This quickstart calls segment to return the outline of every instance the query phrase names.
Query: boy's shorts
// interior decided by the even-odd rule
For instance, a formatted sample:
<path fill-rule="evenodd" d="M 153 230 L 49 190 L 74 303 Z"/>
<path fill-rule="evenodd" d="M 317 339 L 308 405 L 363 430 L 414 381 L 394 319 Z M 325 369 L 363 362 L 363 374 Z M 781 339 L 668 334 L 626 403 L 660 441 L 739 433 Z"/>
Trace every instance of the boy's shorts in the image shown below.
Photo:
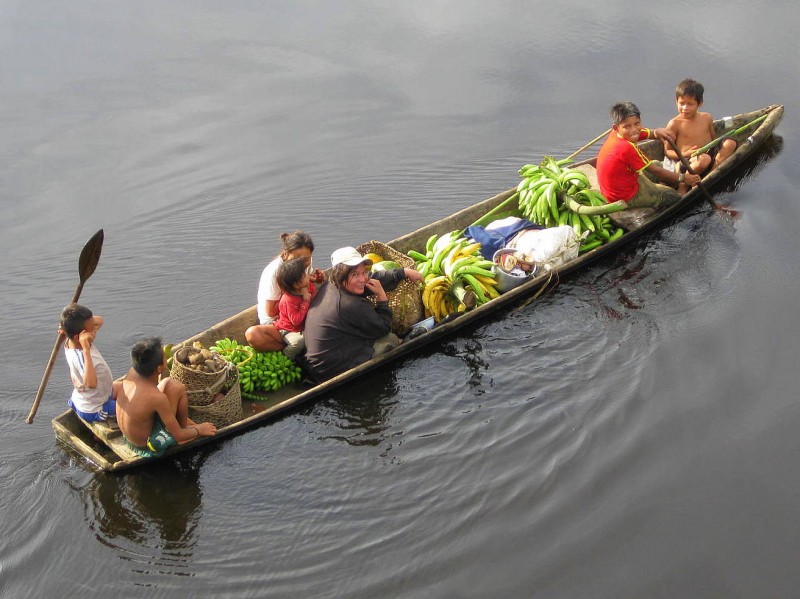
<path fill-rule="evenodd" d="M 665 208 L 678 202 L 682 197 L 678 191 L 666 185 L 654 182 L 644 175 L 640 175 L 638 179 L 639 184 L 639 188 L 635 196 L 628 201 L 628 207 L 633 208 L 652 207 L 656 209 Z"/>
<path fill-rule="evenodd" d="M 142 447 L 134 445 L 128 441 L 128 446 L 138 455 L 145 457 L 158 457 L 164 454 L 168 448 L 178 444 L 167 430 L 160 418 L 156 416 L 151 434 L 147 440 L 146 446 Z"/>
<path fill-rule="evenodd" d="M 75 413 L 84 420 L 88 422 L 104 422 L 111 418 L 115 418 L 116 414 L 116 402 L 112 396 L 102 405 L 100 411 L 91 413 L 79 411 L 74 405 L 70 397 L 68 404 Z"/>

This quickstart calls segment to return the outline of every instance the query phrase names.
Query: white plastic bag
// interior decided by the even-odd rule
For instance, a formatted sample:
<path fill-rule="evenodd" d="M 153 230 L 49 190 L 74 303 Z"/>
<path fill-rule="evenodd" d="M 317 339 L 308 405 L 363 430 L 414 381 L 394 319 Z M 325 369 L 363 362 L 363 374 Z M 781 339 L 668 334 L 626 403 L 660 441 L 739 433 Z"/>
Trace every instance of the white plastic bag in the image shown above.
<path fill-rule="evenodd" d="M 526 229 L 517 234 L 509 240 L 505 247 L 514 249 L 521 253 L 526 261 L 556 267 L 577 257 L 580 245 L 580 241 L 573 227 L 566 225 L 541 229 Z"/>

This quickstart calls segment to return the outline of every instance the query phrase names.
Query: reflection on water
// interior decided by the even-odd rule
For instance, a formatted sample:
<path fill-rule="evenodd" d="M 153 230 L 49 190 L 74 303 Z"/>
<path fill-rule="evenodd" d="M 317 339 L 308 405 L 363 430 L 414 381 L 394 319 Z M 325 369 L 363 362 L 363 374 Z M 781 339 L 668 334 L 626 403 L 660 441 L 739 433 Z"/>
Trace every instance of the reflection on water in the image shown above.
<path fill-rule="evenodd" d="M 166 461 L 125 475 L 99 474 L 93 477 L 85 487 L 74 489 L 85 498 L 86 521 L 100 543 L 117 549 L 123 558 L 140 564 L 135 570 L 147 571 L 155 565 L 159 571 L 168 571 L 173 574 L 183 574 L 192 561 L 192 550 L 196 542 L 196 527 L 202 515 L 202 492 L 197 480 L 206 453 L 200 453 L 182 460 Z"/>
<path fill-rule="evenodd" d="M 757 176 L 764 167 L 780 154 L 783 150 L 784 141 L 782 136 L 773 134 L 766 140 L 760 148 L 747 157 L 735 171 L 712 189 L 712 193 L 730 193 L 736 191 L 747 182 Z"/>
<path fill-rule="evenodd" d="M 461 344 L 451 343 L 445 343 L 441 350 L 442 354 L 446 356 L 460 358 L 467 367 L 468 371 L 467 384 L 474 389 L 475 394 L 484 394 L 487 390 L 483 383 L 484 372 L 488 369 L 489 364 L 480 356 L 483 349 L 482 345 L 478 339 L 472 338 L 463 340 Z"/>
<path fill-rule="evenodd" d="M 398 396 L 402 394 L 397 381 L 397 369 L 403 366 L 395 364 L 372 373 L 347 385 L 347 390 L 339 390 L 328 399 L 317 402 L 312 410 L 316 421 L 339 430 L 322 436 L 319 439 L 333 439 L 342 441 L 353 446 L 379 446 L 387 441 L 387 432 L 392 429 L 391 417 L 394 411 Z M 459 359 L 467 366 L 468 374 L 466 378 L 467 384 L 474 389 L 475 394 L 482 394 L 486 392 L 483 374 L 488 368 L 488 363 L 481 358 L 482 346 L 479 340 L 472 338 L 459 338 L 458 342 L 448 342 L 434 348 L 444 356 Z"/>
<path fill-rule="evenodd" d="M 348 384 L 347 389 L 337 391 L 332 397 L 317 404 L 318 408 L 314 410 L 315 418 L 318 422 L 326 424 L 341 431 L 324 435 L 320 438 L 340 440 L 354 446 L 377 446 L 384 442 L 384 433 L 389 427 L 388 420 L 392 413 L 397 390 L 395 367 L 389 366 L 369 375 L 352 384 Z"/>

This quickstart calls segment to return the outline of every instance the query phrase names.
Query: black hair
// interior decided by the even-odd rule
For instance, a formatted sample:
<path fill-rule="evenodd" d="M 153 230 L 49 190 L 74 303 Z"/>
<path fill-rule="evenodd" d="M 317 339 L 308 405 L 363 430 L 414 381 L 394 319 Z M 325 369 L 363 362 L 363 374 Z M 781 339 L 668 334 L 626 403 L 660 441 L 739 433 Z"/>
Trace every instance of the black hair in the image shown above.
<path fill-rule="evenodd" d="M 136 342 L 131 350 L 131 354 L 132 366 L 135 371 L 142 376 L 147 377 L 151 376 L 163 362 L 164 351 L 162 345 L 162 339 L 159 337 L 149 337 Z"/>
<path fill-rule="evenodd" d="M 345 283 L 349 276 L 351 271 L 356 267 L 345 264 L 337 264 L 331 268 L 329 275 L 329 282 L 339 289 L 343 288 Z"/>
<path fill-rule="evenodd" d="M 296 293 L 297 284 L 298 285 L 306 271 L 306 258 L 293 258 L 280 263 L 276 272 L 276 281 L 282 292 L 291 294 Z"/>
<path fill-rule="evenodd" d="M 626 101 L 615 104 L 611 107 L 610 112 L 611 119 L 613 124 L 617 125 L 626 119 L 632 116 L 642 117 L 638 107 L 632 102 Z"/>
<path fill-rule="evenodd" d="M 60 327 L 70 339 L 85 329 L 85 321 L 93 317 L 92 311 L 88 308 L 80 304 L 74 303 L 69 303 L 62 311 L 60 317 Z"/>
<path fill-rule="evenodd" d="M 704 88 L 702 84 L 695 80 L 691 79 L 685 79 L 679 83 L 676 88 L 675 93 L 676 100 L 683 96 L 688 96 L 694 98 L 699 103 L 703 103 Z"/>
<path fill-rule="evenodd" d="M 291 233 L 282 233 L 280 237 L 282 245 L 281 254 L 285 256 L 290 252 L 302 248 L 308 248 L 313 253 L 315 247 L 312 238 L 306 232 L 299 230 L 297 230 Z"/>

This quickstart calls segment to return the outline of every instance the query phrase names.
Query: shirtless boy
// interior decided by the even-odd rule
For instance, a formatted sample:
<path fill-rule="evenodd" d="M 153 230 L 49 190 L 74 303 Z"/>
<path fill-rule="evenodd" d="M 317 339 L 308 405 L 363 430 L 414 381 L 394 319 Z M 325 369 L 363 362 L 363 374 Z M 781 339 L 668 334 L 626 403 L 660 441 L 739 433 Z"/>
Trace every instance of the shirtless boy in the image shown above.
<path fill-rule="evenodd" d="M 180 382 L 169 377 L 159 381 L 160 374 L 168 368 L 160 338 L 154 337 L 138 341 L 131 349 L 132 367 L 123 380 L 117 399 L 117 418 L 119 426 L 130 447 L 138 454 L 147 457 L 161 456 L 170 446 L 187 442 L 202 436 L 213 436 L 216 432 L 216 426 L 208 422 L 197 424 L 188 417 L 188 398 L 185 386 Z"/>
<path fill-rule="evenodd" d="M 730 138 L 726 139 L 706 152 L 690 158 L 691 153 L 713 140 L 716 136 L 711 114 L 698 111 L 703 104 L 704 86 L 693 79 L 685 79 L 678 84 L 675 92 L 678 115 L 669 121 L 666 127 L 676 138 L 675 143 L 689 163 L 694 172 L 704 176 L 719 165 L 733 153 L 737 146 L 736 141 Z M 679 162 L 680 158 L 672 148 L 665 142 L 665 155 L 674 162 Z"/>

